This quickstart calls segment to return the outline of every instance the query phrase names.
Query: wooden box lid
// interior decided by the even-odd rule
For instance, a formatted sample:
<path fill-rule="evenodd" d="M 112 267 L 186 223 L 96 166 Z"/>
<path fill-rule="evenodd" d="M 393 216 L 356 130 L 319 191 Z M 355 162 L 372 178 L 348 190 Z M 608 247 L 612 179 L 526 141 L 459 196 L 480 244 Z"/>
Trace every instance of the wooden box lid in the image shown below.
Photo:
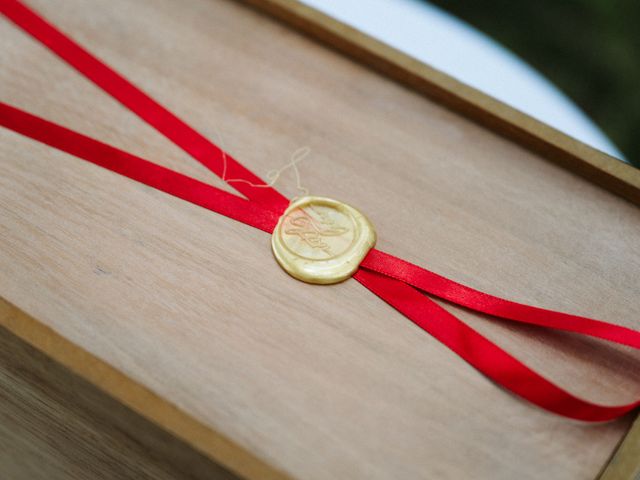
<path fill-rule="evenodd" d="M 272 259 L 266 234 L 98 168 L 4 129 L 0 131 L 0 321 L 5 335 L 16 335 L 196 451 L 242 477 L 254 479 L 401 478 L 596 478 L 629 428 L 632 418 L 592 426 L 551 415 L 506 393 L 353 280 L 327 288 L 303 284 L 287 276 Z M 307 145 L 313 152 L 301 166 L 303 183 L 312 193 L 339 198 L 363 210 L 377 227 L 379 248 L 471 286 L 511 299 L 640 328 L 640 219 L 639 173 L 293 1 L 254 2 L 365 62 L 368 67 L 241 3 L 225 0 L 83 2 L 28 0 L 34 8 L 206 136 L 218 142 L 252 170 L 261 174 L 286 162 L 294 150 Z M 15 106 L 219 187 L 221 181 L 6 20 L 1 21 L 0 84 L 1 97 Z M 575 394 L 603 403 L 621 403 L 640 396 L 640 356 L 627 350 L 489 319 L 447 306 L 466 322 Z M 296 194 L 294 181 L 285 179 L 278 187 L 289 196 Z"/>

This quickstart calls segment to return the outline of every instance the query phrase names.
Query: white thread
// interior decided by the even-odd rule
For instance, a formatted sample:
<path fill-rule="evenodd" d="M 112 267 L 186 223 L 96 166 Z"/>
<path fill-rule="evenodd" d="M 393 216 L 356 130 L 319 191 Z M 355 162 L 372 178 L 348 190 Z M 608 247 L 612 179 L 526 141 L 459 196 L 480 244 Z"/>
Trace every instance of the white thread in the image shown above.
<path fill-rule="evenodd" d="M 266 175 L 268 182 L 261 184 L 257 184 L 244 179 L 226 179 L 228 161 L 226 153 L 226 150 L 222 136 L 219 130 L 215 128 L 216 134 L 219 140 L 223 159 L 223 168 L 221 177 L 224 182 L 231 183 L 244 183 L 256 188 L 267 188 L 275 186 L 280 177 L 285 170 L 292 168 L 296 179 L 296 187 L 303 196 L 307 196 L 309 192 L 308 188 L 302 186 L 300 173 L 297 164 L 309 155 L 311 149 L 307 146 L 299 148 L 291 154 L 289 162 L 280 168 L 268 171 Z M 298 198 L 300 194 L 291 200 L 292 201 Z"/>

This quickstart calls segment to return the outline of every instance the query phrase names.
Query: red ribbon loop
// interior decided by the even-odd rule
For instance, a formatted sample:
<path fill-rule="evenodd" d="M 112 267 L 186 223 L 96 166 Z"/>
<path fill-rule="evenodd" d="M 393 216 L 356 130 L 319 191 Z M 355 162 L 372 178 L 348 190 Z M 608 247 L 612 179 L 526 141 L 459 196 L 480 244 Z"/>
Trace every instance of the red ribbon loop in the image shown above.
<path fill-rule="evenodd" d="M 545 409 L 567 417 L 588 421 L 603 421 L 619 417 L 640 405 L 640 400 L 627 405 L 615 406 L 602 406 L 580 399 L 541 376 L 431 300 L 426 293 L 475 311 L 508 320 L 581 334 L 640 349 L 640 332 L 601 321 L 529 306 L 499 298 L 465 286 L 398 258 L 374 249 L 364 259 L 354 278 L 491 379 L 523 398 Z M 288 204 L 288 200 L 273 188 L 254 188 L 248 183 L 232 183 L 233 187 L 248 198 L 242 198 L 143 159 L 0 102 L 0 124 L 4 127 L 139 182 L 269 233 L 273 231 L 278 218 Z M 263 184 L 262 180 L 108 66 L 95 57 L 18 0 L 0 0 L 0 11 L 17 25 L 122 104 L 217 175 L 222 175 L 226 155 L 228 176 L 255 184 Z"/>

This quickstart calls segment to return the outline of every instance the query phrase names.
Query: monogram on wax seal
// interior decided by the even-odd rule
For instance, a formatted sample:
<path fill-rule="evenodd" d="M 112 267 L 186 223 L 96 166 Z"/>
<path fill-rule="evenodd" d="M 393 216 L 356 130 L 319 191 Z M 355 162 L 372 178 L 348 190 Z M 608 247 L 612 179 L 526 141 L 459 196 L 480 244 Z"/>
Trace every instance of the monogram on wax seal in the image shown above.
<path fill-rule="evenodd" d="M 295 278 L 308 283 L 321 284 L 331 284 L 340 282 L 352 276 L 366 255 L 376 242 L 376 234 L 373 226 L 363 214 L 351 206 L 329 198 L 313 196 L 304 196 L 292 202 L 279 220 L 272 235 L 272 250 L 278 262 L 285 271 Z"/>

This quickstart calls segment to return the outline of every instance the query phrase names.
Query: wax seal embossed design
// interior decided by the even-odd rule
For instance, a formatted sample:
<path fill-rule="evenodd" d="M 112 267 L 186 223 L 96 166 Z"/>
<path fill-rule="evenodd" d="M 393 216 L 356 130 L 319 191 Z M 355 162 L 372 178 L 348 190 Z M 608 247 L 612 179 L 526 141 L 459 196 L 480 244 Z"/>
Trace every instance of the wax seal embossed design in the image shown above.
<path fill-rule="evenodd" d="M 297 279 L 310 283 L 321 284 L 331 284 L 340 282 L 350 277 L 357 269 L 361 261 L 376 242 L 376 234 L 372 225 L 364 215 L 353 207 L 329 198 L 312 196 L 306 196 L 292 202 L 279 220 L 272 237 L 272 249 L 275 257 L 284 270 Z"/>

